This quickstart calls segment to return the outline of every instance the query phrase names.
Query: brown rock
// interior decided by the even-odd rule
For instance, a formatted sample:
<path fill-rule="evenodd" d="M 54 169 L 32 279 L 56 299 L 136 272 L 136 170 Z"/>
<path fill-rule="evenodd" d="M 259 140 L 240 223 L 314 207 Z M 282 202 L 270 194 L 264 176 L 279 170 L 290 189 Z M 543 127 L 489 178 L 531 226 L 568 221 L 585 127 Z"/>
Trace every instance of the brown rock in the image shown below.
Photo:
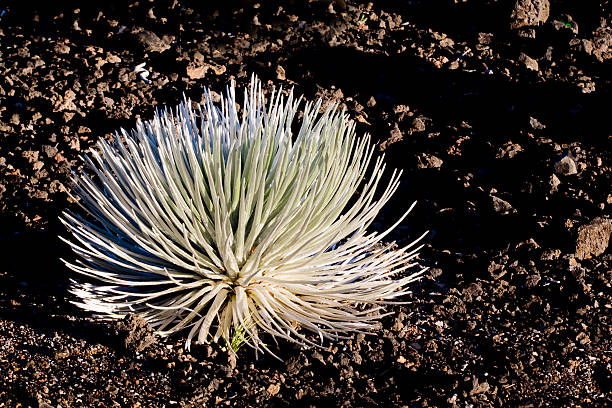
<path fill-rule="evenodd" d="M 280 383 L 275 383 L 277 384 L 270 384 L 267 389 L 267 392 L 271 395 L 273 396 L 277 394 L 280 390 Z"/>
<path fill-rule="evenodd" d="M 122 61 L 120 57 L 116 55 L 109 52 L 106 55 L 106 59 L 104 60 L 108 63 L 112 63 L 112 64 L 121 62 Z"/>
<path fill-rule="evenodd" d="M 154 33 L 150 31 L 146 30 L 136 34 L 136 39 L 143 47 L 146 51 L 153 52 L 157 52 L 161 53 L 170 48 L 170 45 L 165 41 L 161 39 Z"/>
<path fill-rule="evenodd" d="M 389 146 L 392 144 L 402 140 L 403 136 L 402 131 L 401 131 L 396 123 L 394 126 L 394 128 L 390 131 L 389 138 L 384 141 L 380 144 L 380 150 L 383 151 Z"/>
<path fill-rule="evenodd" d="M 546 126 L 540 122 L 537 118 L 531 117 L 530 116 L 529 122 L 531 127 L 536 130 L 541 130 L 546 128 Z"/>
<path fill-rule="evenodd" d="M 510 29 L 516 29 L 527 26 L 536 26 L 545 23 L 549 17 L 550 9 L 550 5 L 549 0 L 517 0 L 513 9 L 510 20 Z"/>
<path fill-rule="evenodd" d="M 522 38 L 536 38 L 536 32 L 535 28 L 531 27 L 523 27 L 518 30 L 518 36 Z"/>
<path fill-rule="evenodd" d="M 423 153 L 418 156 L 418 162 L 417 166 L 420 168 L 440 168 L 444 161 L 436 156 L 424 153 Z"/>
<path fill-rule="evenodd" d="M 541 278 L 540 274 L 536 273 L 529 275 L 526 279 L 526 283 L 525 283 L 528 288 L 532 288 L 536 286 L 540 282 Z"/>
<path fill-rule="evenodd" d="M 186 73 L 189 78 L 194 79 L 200 79 L 204 77 L 205 76 L 208 69 L 206 66 L 199 64 L 195 63 L 191 63 L 187 66 L 186 71 Z"/>
<path fill-rule="evenodd" d="M 77 108 L 73 101 L 76 99 L 76 95 L 74 91 L 69 88 L 65 93 L 63 97 L 59 97 L 55 102 L 55 111 L 63 111 L 67 110 L 71 111 L 75 111 Z"/>
<path fill-rule="evenodd" d="M 70 48 L 67 44 L 63 43 L 57 43 L 54 48 L 55 52 L 59 54 L 69 54 L 70 52 Z"/>
<path fill-rule="evenodd" d="M 552 174 L 549 181 L 550 189 L 551 193 L 552 192 L 558 191 L 558 187 L 561 183 L 561 182 L 558 177 L 554 174 Z"/>
<path fill-rule="evenodd" d="M 472 390 L 470 391 L 470 395 L 475 395 L 485 393 L 489 390 L 490 386 L 487 381 L 479 382 L 478 378 L 476 376 L 472 376 Z"/>
<path fill-rule="evenodd" d="M 570 15 L 564 14 L 553 21 L 552 25 L 556 31 L 560 31 L 562 30 L 569 31 L 575 34 L 578 34 L 579 28 L 578 24 L 576 23 Z"/>
<path fill-rule="evenodd" d="M 393 110 L 394 112 L 397 116 L 397 120 L 398 122 L 402 122 L 406 117 L 411 117 L 409 116 L 413 114 L 410 111 L 410 107 L 406 105 L 396 105 Z"/>
<path fill-rule="evenodd" d="M 612 231 L 612 220 L 602 218 L 598 217 L 588 224 L 581 226 L 578 230 L 578 236 L 576 242 L 576 246 L 575 257 L 581 260 L 600 255 L 607 249 Z"/>
<path fill-rule="evenodd" d="M 65 191 L 64 187 L 63 186 L 60 181 L 56 180 L 53 180 L 49 185 L 48 189 L 49 193 L 53 194 L 58 192 Z"/>
<path fill-rule="evenodd" d="M 285 70 L 281 65 L 277 65 L 276 69 L 277 79 L 281 80 L 285 80 L 286 78 L 286 74 Z"/>
<path fill-rule="evenodd" d="M 519 144 L 513 143 L 509 141 L 499 148 L 498 152 L 496 154 L 496 158 L 508 158 L 510 159 L 516 156 L 518 153 L 523 152 L 523 149 Z"/>
<path fill-rule="evenodd" d="M 216 75 L 220 75 L 226 72 L 226 66 L 214 64 L 195 62 L 196 61 L 189 63 L 186 69 L 187 76 L 192 79 L 201 79 L 206 75 L 209 70 L 212 70 Z"/>
<path fill-rule="evenodd" d="M 496 213 L 507 214 L 513 211 L 514 210 L 511 204 L 508 202 L 496 196 L 492 195 L 490 195 L 490 196 L 492 203 L 493 208 Z"/>
<path fill-rule="evenodd" d="M 49 192 L 36 189 L 34 190 L 28 191 L 28 195 L 30 198 L 34 198 L 43 200 L 48 198 L 48 193 Z"/>
<path fill-rule="evenodd" d="M 554 165 L 554 169 L 557 174 L 566 176 L 571 175 L 577 174 L 577 167 L 576 162 L 571 155 L 567 154 L 560 158 Z"/>
<path fill-rule="evenodd" d="M 33 163 L 37 161 L 38 161 L 39 156 L 39 152 L 37 151 L 31 150 L 27 150 L 22 152 L 22 157 L 26 159 L 29 163 Z"/>
<path fill-rule="evenodd" d="M 600 27 L 594 32 L 594 36 L 592 42 L 592 54 L 601 62 L 607 59 L 612 59 L 612 27 Z"/>
<path fill-rule="evenodd" d="M 420 132 L 425 130 L 426 128 L 426 123 L 424 118 L 420 116 L 414 119 L 412 123 L 414 130 Z"/>
<path fill-rule="evenodd" d="M 537 72 L 539 69 L 538 61 L 530 57 L 524 53 L 521 53 L 519 57 L 519 61 L 523 63 L 525 67 L 529 69 Z"/>
<path fill-rule="evenodd" d="M 129 314 L 122 320 L 118 321 L 115 328 L 115 332 L 121 345 L 126 351 L 134 353 L 143 351 L 156 340 L 154 333 L 154 331 L 144 319 L 134 314 Z"/>
<path fill-rule="evenodd" d="M 236 368 L 237 362 L 237 357 L 235 352 L 231 350 L 230 349 L 227 355 L 228 363 L 229 368 L 232 370 Z"/>

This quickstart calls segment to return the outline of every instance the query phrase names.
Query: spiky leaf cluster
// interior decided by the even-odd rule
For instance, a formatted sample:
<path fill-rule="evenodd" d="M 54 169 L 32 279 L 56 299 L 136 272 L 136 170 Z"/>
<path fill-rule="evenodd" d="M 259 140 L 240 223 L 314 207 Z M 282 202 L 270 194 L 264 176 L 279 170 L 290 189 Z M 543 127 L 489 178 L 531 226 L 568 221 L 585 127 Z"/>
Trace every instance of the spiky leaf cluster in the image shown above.
<path fill-rule="evenodd" d="M 71 269 L 93 279 L 73 286 L 80 307 L 114 318 L 133 312 L 139 314 L 164 336 L 187 327 L 187 348 L 195 337 L 200 342 L 231 338 L 234 333 L 241 332 L 253 348 L 271 351 L 261 338 L 262 332 L 305 345 L 315 345 L 307 330 L 316 333 L 320 338 L 337 339 L 355 331 L 371 329 L 382 314 L 380 304 L 401 297 L 419 273 L 407 273 L 416 254 L 415 242 L 400 250 L 380 243 L 387 233 L 369 233 L 367 229 L 400 184 L 400 173 L 395 171 L 387 182 L 380 186 L 385 165 L 381 156 L 372 161 L 374 148 L 368 137 L 356 137 L 354 123 L 333 105 L 320 113 L 322 101 L 303 104 L 290 93 L 272 92 L 266 105 L 260 82 L 253 77 L 239 112 L 233 83 L 217 106 L 207 91 L 204 103 L 194 108 L 188 100 L 172 111 L 158 112 L 152 121 L 138 122 L 135 130 L 118 132 L 112 141 L 99 140 L 98 149 L 85 158 L 89 172 L 75 173 L 73 190 L 84 211 L 77 213 L 65 212 L 62 220 L 73 236 L 68 242 L 79 257 L 76 262 L 66 262 Z M 299 106 L 304 106 L 299 130 L 292 132 Z"/>

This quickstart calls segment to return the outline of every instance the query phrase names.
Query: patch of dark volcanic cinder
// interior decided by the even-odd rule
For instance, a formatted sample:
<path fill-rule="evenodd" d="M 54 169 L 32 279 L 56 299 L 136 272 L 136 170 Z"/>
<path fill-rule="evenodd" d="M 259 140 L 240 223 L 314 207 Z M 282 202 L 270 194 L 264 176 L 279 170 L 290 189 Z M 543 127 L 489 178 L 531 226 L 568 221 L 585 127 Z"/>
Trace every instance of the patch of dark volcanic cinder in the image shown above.
<path fill-rule="evenodd" d="M 612 203 L 612 128 L 609 124 L 610 76 L 610 11 L 603 2 L 541 1 L 549 4 L 548 17 L 524 27 L 511 27 L 514 2 L 477 1 L 347 2 L 345 9 L 326 1 L 230 1 L 217 6 L 209 2 L 179 1 L 37 4 L 10 2 L 0 18 L 0 345 L 0 405 L 59 406 L 316 406 L 609 406 L 612 371 L 611 351 L 612 257 L 608 243 Z M 175 106 L 184 95 L 199 103 L 204 85 L 220 94 L 231 78 L 245 86 L 254 70 L 271 91 L 272 84 L 340 104 L 357 123 L 358 132 L 370 132 L 392 168 L 405 170 L 399 192 L 373 227 L 389 226 L 415 198 L 420 202 L 411 216 L 388 238 L 402 243 L 427 228 L 432 232 L 420 258 L 432 270 L 405 299 L 410 304 L 393 306 L 377 332 L 326 345 L 325 349 L 300 349 L 285 343 L 271 344 L 285 362 L 241 348 L 235 361 L 217 345 L 196 345 L 187 353 L 180 335 L 148 343 L 150 332 L 143 326 L 124 327 L 124 339 L 133 338 L 134 353 L 126 353 L 112 325 L 98 321 L 74 307 L 67 291 L 71 276 L 58 260 L 71 254 L 56 236 L 65 233 L 56 218 L 62 210 L 76 207 L 68 197 L 70 172 L 81 167 L 79 156 L 120 127 L 133 128 L 136 118 L 149 118 L 161 105 Z M 144 62 L 149 75 L 145 82 L 133 68 Z"/>

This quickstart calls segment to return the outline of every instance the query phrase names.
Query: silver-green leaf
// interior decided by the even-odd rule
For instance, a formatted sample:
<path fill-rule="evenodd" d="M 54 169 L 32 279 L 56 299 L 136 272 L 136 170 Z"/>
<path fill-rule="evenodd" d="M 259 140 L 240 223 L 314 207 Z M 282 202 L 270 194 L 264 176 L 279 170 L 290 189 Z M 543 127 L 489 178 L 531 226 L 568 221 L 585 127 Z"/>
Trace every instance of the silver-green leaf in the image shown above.
<path fill-rule="evenodd" d="M 262 338 L 262 332 L 305 345 L 317 345 L 304 329 L 314 332 L 322 339 L 340 339 L 352 332 L 372 329 L 383 314 L 380 304 L 395 300 L 407 293 L 407 285 L 419 277 L 423 270 L 412 272 L 420 238 L 401 249 L 381 242 L 404 218 L 414 205 L 388 230 L 380 233 L 366 231 L 399 186 L 401 173 L 394 171 L 383 186 L 384 157 L 373 158 L 375 150 L 368 136 L 357 138 L 354 124 L 334 104 L 320 113 L 322 101 L 303 104 L 303 114 L 297 135 L 291 132 L 302 100 L 281 91 L 272 92 L 266 105 L 260 83 L 254 76 L 239 113 L 233 83 L 217 106 L 207 91 L 204 103 L 195 109 L 188 100 L 173 110 L 158 111 L 152 121 L 138 122 L 135 131 L 117 133 L 111 142 L 100 139 L 97 152 L 84 159 L 94 178 L 83 172 L 74 175 L 74 194 L 81 200 L 82 214 L 66 212 L 61 219 L 73 236 L 68 242 L 78 256 L 76 262 L 65 262 L 72 270 L 91 278 L 88 283 L 74 283 L 72 290 L 82 308 L 115 318 L 137 312 L 163 336 L 190 327 L 186 342 L 229 339 L 238 331 L 255 349 L 271 351 Z"/>

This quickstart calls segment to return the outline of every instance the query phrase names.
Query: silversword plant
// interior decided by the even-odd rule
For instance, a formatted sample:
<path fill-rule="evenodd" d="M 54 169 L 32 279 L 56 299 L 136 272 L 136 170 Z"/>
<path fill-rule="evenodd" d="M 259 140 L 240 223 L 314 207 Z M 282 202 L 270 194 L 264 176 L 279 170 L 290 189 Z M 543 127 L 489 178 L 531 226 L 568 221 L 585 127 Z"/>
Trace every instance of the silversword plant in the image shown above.
<path fill-rule="evenodd" d="M 217 106 L 206 90 L 204 103 L 195 108 L 187 100 L 174 110 L 159 111 L 151 121 L 137 123 L 135 131 L 117 133 L 112 141 L 99 140 L 98 149 L 85 159 L 89 172 L 75 173 L 73 191 L 84 212 L 65 212 L 61 219 L 73 236 L 68 242 L 78 256 L 76 262 L 65 262 L 73 270 L 92 279 L 84 283 L 73 282 L 77 306 L 115 319 L 136 312 L 163 336 L 188 327 L 186 348 L 195 337 L 200 342 L 232 339 L 238 332 L 254 349 L 271 352 L 261 333 L 307 345 L 320 345 L 324 339 L 340 339 L 355 331 L 371 330 L 384 313 L 381 305 L 407 294 L 407 285 L 419 277 L 422 270 L 412 274 L 418 240 L 398 250 L 391 244 L 381 244 L 384 237 L 403 220 L 412 207 L 388 230 L 378 234 L 366 230 L 399 186 L 401 172 L 394 171 L 384 186 L 380 186 L 385 167 L 382 156 L 372 162 L 374 147 L 367 136 L 357 138 L 354 124 L 334 104 L 320 113 L 322 102 L 301 104 L 301 98 L 275 90 L 266 104 L 260 82 L 254 76 L 239 111 L 233 82 Z M 304 111 L 297 134 L 291 131 L 300 105 Z M 309 330 L 320 338 L 306 335 Z"/>

